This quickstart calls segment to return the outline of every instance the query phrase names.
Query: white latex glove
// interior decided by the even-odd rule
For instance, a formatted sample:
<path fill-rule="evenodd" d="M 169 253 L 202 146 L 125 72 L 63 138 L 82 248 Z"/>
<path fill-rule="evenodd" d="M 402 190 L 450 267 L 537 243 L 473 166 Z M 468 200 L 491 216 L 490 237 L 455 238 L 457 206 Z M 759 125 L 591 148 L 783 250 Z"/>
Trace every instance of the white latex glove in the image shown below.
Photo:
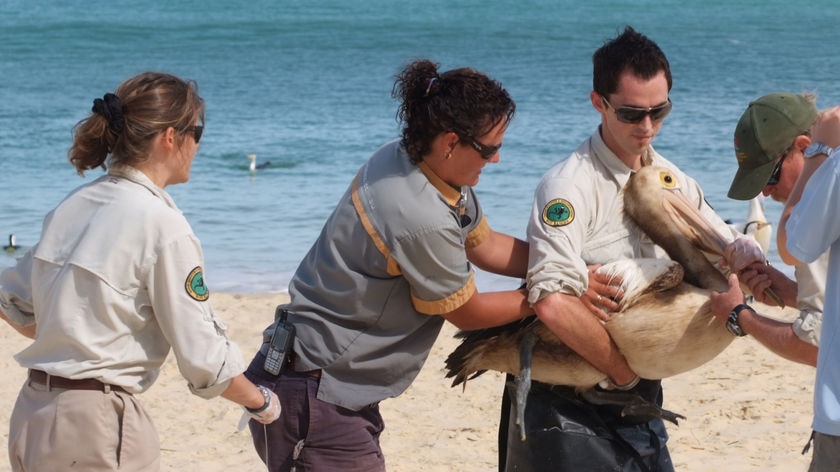
<path fill-rule="evenodd" d="M 243 407 L 245 411 L 243 415 L 243 420 L 246 418 L 253 419 L 263 424 L 269 424 L 279 418 L 281 411 L 281 407 L 279 399 L 273 391 L 266 387 L 258 384 L 257 386 L 266 398 L 266 404 L 261 408 L 257 410 L 253 410 Z"/>
<path fill-rule="evenodd" d="M 728 245 L 725 250 L 725 262 L 729 267 L 732 272 L 737 273 L 751 264 L 755 262 L 759 262 L 763 263 L 767 260 L 759 244 L 754 240 L 748 237 L 740 237 Z"/>

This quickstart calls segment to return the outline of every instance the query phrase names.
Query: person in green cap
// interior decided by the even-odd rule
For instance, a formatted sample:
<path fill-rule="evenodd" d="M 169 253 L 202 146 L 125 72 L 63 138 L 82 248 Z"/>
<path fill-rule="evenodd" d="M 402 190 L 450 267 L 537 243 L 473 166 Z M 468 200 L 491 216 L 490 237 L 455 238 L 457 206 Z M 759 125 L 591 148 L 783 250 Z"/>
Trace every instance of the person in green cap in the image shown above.
<path fill-rule="evenodd" d="M 754 263 L 738 273 L 730 282 L 730 290 L 724 294 L 712 293 L 712 312 L 735 334 L 741 336 L 749 334 L 773 352 L 787 359 L 816 367 L 822 320 L 829 255 L 827 251 L 812 263 L 795 265 L 795 281 L 768 264 Z M 751 102 L 740 118 L 733 136 L 738 168 L 728 193 L 728 197 L 739 200 L 750 200 L 760 193 L 784 204 L 789 202 L 806 160 L 812 157 L 817 150 L 812 141 L 809 130 L 818 115 L 814 96 L 808 94 L 772 93 Z M 757 301 L 770 305 L 779 305 L 776 301 L 765 295 L 765 289 L 769 287 L 789 306 L 796 306 L 800 311 L 800 316 L 792 322 L 783 322 L 760 315 L 746 303 L 739 284 L 747 285 Z M 783 234 L 784 222 L 780 222 L 779 233 Z M 783 243 L 776 241 L 781 253 Z"/>

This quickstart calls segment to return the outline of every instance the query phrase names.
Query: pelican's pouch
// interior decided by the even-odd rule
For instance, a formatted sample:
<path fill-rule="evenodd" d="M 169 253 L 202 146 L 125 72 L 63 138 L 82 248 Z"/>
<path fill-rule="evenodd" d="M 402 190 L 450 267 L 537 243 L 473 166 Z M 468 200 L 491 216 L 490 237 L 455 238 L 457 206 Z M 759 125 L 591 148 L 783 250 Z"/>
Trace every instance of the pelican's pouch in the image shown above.
<path fill-rule="evenodd" d="M 508 386 L 504 394 L 499 433 L 499 466 L 501 472 L 628 471 L 674 471 L 662 434 L 666 435 L 662 421 L 634 424 L 616 423 L 612 412 L 583 401 L 571 387 L 551 386 L 535 382 L 527 398 L 525 417 L 526 440 L 522 441 L 520 435 L 520 426 L 516 424 L 516 406 L 511 406 L 511 398 L 515 397 L 515 387 Z M 661 432 L 657 435 L 657 422 Z"/>

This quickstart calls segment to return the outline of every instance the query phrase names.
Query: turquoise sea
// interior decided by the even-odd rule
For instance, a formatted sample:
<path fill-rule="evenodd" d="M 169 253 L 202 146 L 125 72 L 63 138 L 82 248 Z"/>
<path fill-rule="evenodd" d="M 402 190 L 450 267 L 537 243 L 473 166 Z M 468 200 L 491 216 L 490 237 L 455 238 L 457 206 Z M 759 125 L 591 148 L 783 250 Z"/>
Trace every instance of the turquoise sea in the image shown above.
<path fill-rule="evenodd" d="M 728 200 L 726 194 L 735 166 L 731 132 L 749 100 L 773 91 L 816 92 L 821 108 L 840 103 L 838 82 L 840 6 L 836 1 L 726 0 L 596 0 L 582 1 L 514 0 L 339 1 L 194 0 L 162 2 L 95 0 L 82 3 L 53 0 L 3 0 L 0 7 L 0 235 L 15 233 L 18 244 L 29 247 L 37 241 L 43 216 L 71 189 L 99 175 L 96 170 L 79 179 L 66 159 L 73 125 L 87 114 L 94 99 L 114 89 L 124 78 L 144 70 L 163 70 L 196 80 L 207 103 L 207 126 L 189 183 L 168 188 L 204 244 L 207 280 L 212 290 L 226 292 L 285 292 L 289 278 L 360 165 L 382 143 L 397 136 L 396 106 L 390 95 L 394 76 L 405 62 L 427 56 L 446 69 L 471 65 L 501 81 L 518 103 L 517 117 L 507 133 L 501 163 L 485 169 L 477 191 L 493 228 L 523 237 L 533 189 L 542 172 L 564 157 L 594 130 L 599 118 L 589 104 L 592 52 L 627 23 L 656 40 L 670 58 L 674 79 L 672 111 L 654 145 L 701 183 L 711 204 L 725 217 L 746 217 L 747 203 Z M 271 165 L 251 177 L 248 153 Z M 767 217 L 776 222 L 781 205 L 768 202 Z M 485 287 L 519 282 L 480 277 Z M 15 254 L 0 253 L 0 268 L 14 264 Z"/>

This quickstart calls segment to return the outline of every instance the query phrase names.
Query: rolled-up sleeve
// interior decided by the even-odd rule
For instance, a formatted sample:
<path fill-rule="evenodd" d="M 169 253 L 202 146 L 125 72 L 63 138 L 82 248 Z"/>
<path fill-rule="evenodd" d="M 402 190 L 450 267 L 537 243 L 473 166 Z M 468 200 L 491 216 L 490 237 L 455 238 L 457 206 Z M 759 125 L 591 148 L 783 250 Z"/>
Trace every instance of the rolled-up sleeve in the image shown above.
<path fill-rule="evenodd" d="M 159 251 L 157 262 L 154 266 L 150 288 L 150 298 L 160 327 L 173 349 L 181 375 L 187 380 L 191 392 L 203 398 L 211 398 L 219 395 L 227 389 L 231 379 L 245 370 L 243 358 L 238 346 L 226 337 L 227 326 L 213 311 L 209 298 L 210 294 L 203 280 L 203 258 L 198 240 L 191 234 L 168 244 Z"/>
<path fill-rule="evenodd" d="M 583 208 L 575 203 L 585 201 L 572 182 L 562 179 L 554 179 L 549 177 L 543 179 L 536 191 L 527 231 L 529 246 L 528 297 L 529 303 L 533 304 L 551 293 L 562 292 L 579 296 L 587 289 L 588 277 L 586 264 L 579 255 L 582 250 L 582 243 L 586 233 L 586 219 L 579 211 Z"/>
<path fill-rule="evenodd" d="M 21 327 L 31 326 L 36 323 L 34 312 L 31 289 L 32 253 L 30 250 L 20 259 L 15 267 L 9 268 L 0 273 L 0 308 L 11 322 Z"/>

